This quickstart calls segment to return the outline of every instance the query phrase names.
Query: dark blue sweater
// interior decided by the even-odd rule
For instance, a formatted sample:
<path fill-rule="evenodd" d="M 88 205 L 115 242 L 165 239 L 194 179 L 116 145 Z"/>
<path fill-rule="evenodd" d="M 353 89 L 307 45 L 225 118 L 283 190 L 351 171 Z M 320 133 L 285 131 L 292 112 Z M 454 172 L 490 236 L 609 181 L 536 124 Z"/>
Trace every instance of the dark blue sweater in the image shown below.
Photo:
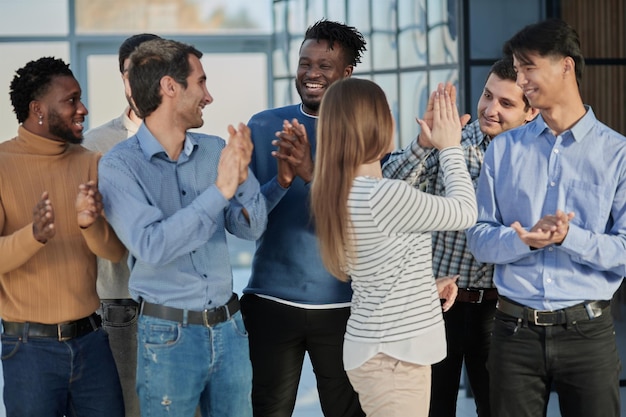
<path fill-rule="evenodd" d="M 299 104 L 263 111 L 253 116 L 248 124 L 251 130 L 254 150 L 250 167 L 261 185 L 261 190 L 267 201 L 268 221 L 266 231 L 258 241 L 253 261 L 252 274 L 248 285 L 242 292 L 266 295 L 297 303 L 317 305 L 350 302 L 352 293 L 350 284 L 341 282 L 329 274 L 323 266 L 319 253 L 318 245 L 310 213 L 309 200 L 310 184 L 307 184 L 298 176 L 287 190 L 277 183 L 277 161 L 270 153 L 276 149 L 271 143 L 276 138 L 275 133 L 282 130 L 283 120 L 290 121 L 295 118 L 306 127 L 308 139 L 311 144 L 311 154 L 315 156 L 316 132 L 316 118 L 302 113 Z"/>

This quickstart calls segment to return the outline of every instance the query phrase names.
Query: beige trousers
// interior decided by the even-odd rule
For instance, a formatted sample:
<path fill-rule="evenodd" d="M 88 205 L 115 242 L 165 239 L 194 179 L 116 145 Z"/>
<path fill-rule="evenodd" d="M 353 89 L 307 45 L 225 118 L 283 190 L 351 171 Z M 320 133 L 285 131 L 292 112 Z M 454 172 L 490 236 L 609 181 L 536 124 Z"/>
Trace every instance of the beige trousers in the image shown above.
<path fill-rule="evenodd" d="M 368 417 L 427 417 L 429 411 L 431 384 L 431 365 L 419 365 L 402 361 L 380 353 L 355 369 L 347 371 L 348 377 L 359 397 L 362 408 Z"/>

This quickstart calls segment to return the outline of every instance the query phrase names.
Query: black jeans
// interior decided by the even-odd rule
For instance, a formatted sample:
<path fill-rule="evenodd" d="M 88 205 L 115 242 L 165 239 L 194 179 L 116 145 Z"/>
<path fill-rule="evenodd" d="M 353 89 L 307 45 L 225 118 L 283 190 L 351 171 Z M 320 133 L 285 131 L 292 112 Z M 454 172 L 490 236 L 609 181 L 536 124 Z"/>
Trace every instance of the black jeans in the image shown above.
<path fill-rule="evenodd" d="M 444 316 L 446 329 L 447 349 L 447 357 L 442 361 L 432 366 L 432 378 L 431 399 L 429 417 L 452 417 L 456 416 L 457 401 L 463 361 L 464 361 L 479 417 L 490 417 L 489 392 L 489 378 L 486 364 L 489 352 L 495 310 L 496 300 L 479 303 L 457 302 Z"/>
<path fill-rule="evenodd" d="M 123 300 L 101 300 L 101 314 L 103 321 L 103 327 L 109 335 L 109 342 L 118 371 L 123 392 L 126 412 L 126 417 L 140 417 L 139 404 L 136 389 L 137 347 L 137 332 L 138 304 L 131 299 Z"/>
<path fill-rule="evenodd" d="M 557 392 L 562 417 L 618 417 L 620 413 L 619 377 L 621 365 L 616 346 L 614 329 L 608 306 L 599 317 L 563 325 L 541 326 L 530 324 L 497 311 L 488 366 L 490 377 L 492 415 L 500 417 L 536 417 L 545 416 L 551 387 Z"/>
<path fill-rule="evenodd" d="M 240 299 L 244 321 L 248 332 L 253 373 L 252 399 L 254 416 L 261 417 L 290 417 L 293 411 L 305 353 L 308 352 L 317 381 L 317 385 L 322 411 L 326 417 L 340 417 L 365 416 L 358 401 L 358 397 L 351 385 L 343 368 L 343 338 L 350 311 L 349 307 L 333 309 L 305 309 L 289 306 L 253 295 L 247 294 Z"/>

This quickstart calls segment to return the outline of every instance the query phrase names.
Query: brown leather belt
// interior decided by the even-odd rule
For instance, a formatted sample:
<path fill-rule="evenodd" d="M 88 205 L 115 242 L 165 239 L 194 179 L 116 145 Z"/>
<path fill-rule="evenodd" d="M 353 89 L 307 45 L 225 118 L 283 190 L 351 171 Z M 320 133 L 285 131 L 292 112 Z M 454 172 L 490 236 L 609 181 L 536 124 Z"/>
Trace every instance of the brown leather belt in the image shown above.
<path fill-rule="evenodd" d="M 505 314 L 525 321 L 538 326 L 545 326 L 558 325 L 594 319 L 602 315 L 605 308 L 609 307 L 610 301 L 606 300 L 592 301 L 587 301 L 567 308 L 556 310 L 536 310 L 511 301 L 501 296 L 498 300 L 497 309 Z"/>
<path fill-rule="evenodd" d="M 89 316 L 81 319 L 65 323 L 55 324 L 46 324 L 30 322 L 12 322 L 2 321 L 4 335 L 17 337 L 50 338 L 54 338 L 60 341 L 65 341 L 85 335 L 94 331 L 101 327 L 101 317 L 94 313 Z"/>
<path fill-rule="evenodd" d="M 497 300 L 498 296 L 497 290 L 494 288 L 480 289 L 482 288 L 459 288 L 457 296 L 455 302 L 477 303 L 481 303 L 484 301 L 492 301 Z"/>
<path fill-rule="evenodd" d="M 233 294 L 227 304 L 213 309 L 200 311 L 186 310 L 150 303 L 143 301 L 141 305 L 141 314 L 148 316 L 176 322 L 183 323 L 185 310 L 187 314 L 187 323 L 203 325 L 209 327 L 223 322 L 229 319 L 240 309 L 240 304 L 236 294 Z"/>

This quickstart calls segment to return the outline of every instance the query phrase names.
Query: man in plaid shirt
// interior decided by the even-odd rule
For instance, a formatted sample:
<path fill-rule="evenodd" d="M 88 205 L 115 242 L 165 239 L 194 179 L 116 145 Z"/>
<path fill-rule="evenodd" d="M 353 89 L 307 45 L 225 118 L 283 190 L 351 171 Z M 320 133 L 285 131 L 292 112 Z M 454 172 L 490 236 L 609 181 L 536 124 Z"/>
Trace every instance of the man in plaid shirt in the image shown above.
<path fill-rule="evenodd" d="M 458 276 L 459 291 L 454 306 L 443 315 L 446 324 L 447 358 L 432 367 L 432 390 L 430 410 L 430 417 L 450 417 L 456 415 L 456 405 L 463 360 L 475 400 L 479 417 L 490 416 L 488 372 L 485 365 L 487 359 L 497 297 L 497 292 L 493 283 L 493 265 L 479 263 L 468 250 L 464 231 L 433 232 L 433 273 L 435 277 Z M 464 152 L 469 172 L 475 187 L 487 146 L 496 135 L 531 121 L 538 113 L 530 106 L 521 89 L 516 84 L 516 75 L 511 57 L 496 62 L 490 69 L 485 86 L 477 107 L 478 119 L 465 126 L 462 132 L 461 146 Z M 442 173 L 439 169 L 439 154 L 423 131 L 406 149 L 392 153 L 383 167 L 384 177 L 407 180 L 427 193 L 444 196 L 446 192 Z M 433 95 L 423 118 L 427 123 L 432 124 Z"/>

